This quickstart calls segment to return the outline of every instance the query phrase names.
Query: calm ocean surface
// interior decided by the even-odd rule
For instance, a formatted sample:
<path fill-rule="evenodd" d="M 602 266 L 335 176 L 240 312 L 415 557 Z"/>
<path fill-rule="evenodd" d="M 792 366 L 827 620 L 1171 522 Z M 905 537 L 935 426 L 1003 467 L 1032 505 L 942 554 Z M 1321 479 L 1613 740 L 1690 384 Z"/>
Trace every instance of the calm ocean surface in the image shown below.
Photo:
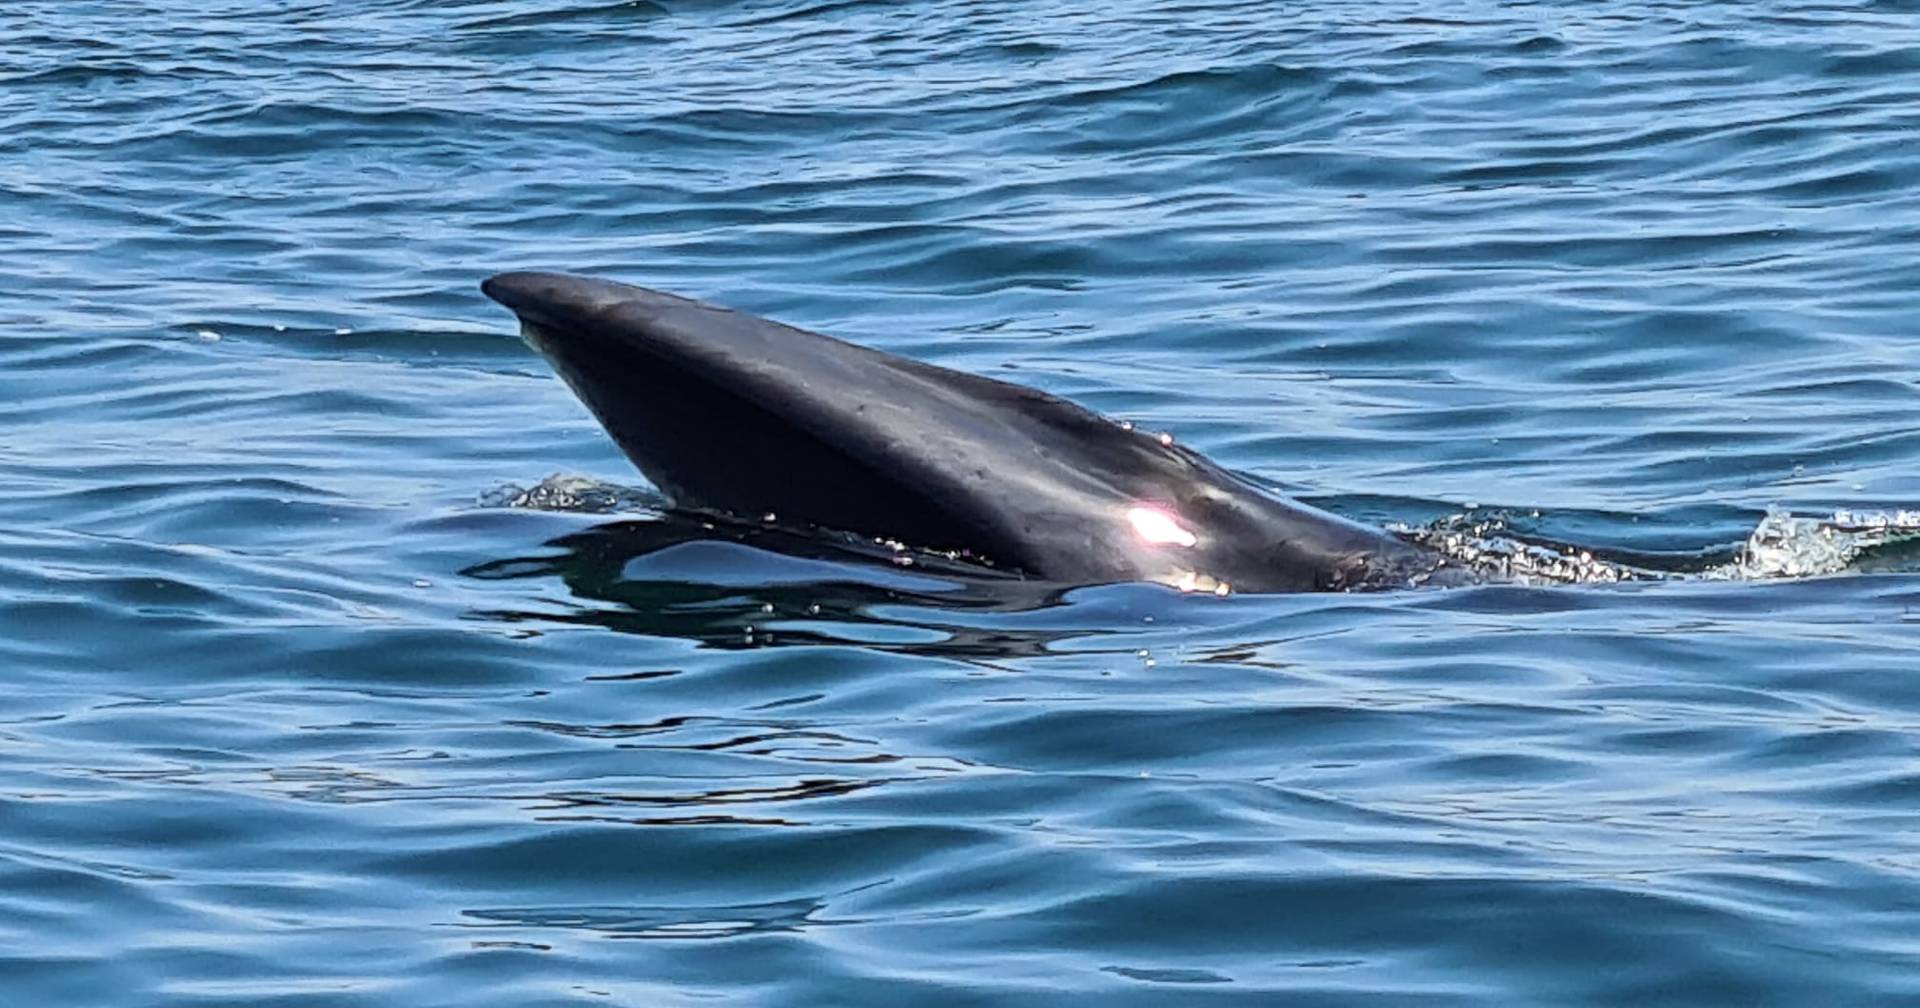
<path fill-rule="evenodd" d="M 1912 3 L 915 2 L 15 0 L 0 11 L 0 1003 L 127 1006 L 1920 1004 L 1920 575 L 1852 572 L 1831 577 L 1212 599 L 1126 584 L 996 606 L 933 579 L 710 542 L 645 553 L 596 516 L 483 504 L 560 471 L 631 484 L 639 478 L 476 283 L 502 268 L 565 268 L 690 293 L 939 363 L 1026 382 L 1154 427 L 1288 492 L 1375 523 L 1492 515 L 1540 537 L 1672 561 L 1729 556 L 1771 506 L 1809 515 L 1920 504 L 1920 8 Z"/>

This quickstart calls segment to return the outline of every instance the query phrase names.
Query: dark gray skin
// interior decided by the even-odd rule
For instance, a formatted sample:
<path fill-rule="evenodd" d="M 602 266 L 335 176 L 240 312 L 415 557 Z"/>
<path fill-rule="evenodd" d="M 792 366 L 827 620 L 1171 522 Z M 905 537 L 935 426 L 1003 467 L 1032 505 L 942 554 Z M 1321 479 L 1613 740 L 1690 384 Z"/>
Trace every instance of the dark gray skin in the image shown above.
<path fill-rule="evenodd" d="M 510 272 L 483 282 L 484 293 L 517 313 L 527 340 L 549 360 L 637 467 L 678 507 L 846 531 L 968 557 L 1004 572 L 1065 585 L 1149 581 L 1200 591 L 1300 591 L 1403 587 L 1428 581 L 1445 565 L 1440 555 L 1369 526 L 1263 492 L 1197 454 L 1040 391 L 914 361 L 703 302 L 615 282 L 554 273 Z"/>

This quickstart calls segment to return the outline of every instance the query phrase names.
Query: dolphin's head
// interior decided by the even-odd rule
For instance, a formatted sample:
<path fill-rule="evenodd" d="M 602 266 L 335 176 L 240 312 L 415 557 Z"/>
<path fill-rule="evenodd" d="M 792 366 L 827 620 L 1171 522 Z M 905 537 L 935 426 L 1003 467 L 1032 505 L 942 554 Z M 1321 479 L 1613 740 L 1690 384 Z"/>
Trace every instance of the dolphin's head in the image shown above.
<path fill-rule="evenodd" d="M 963 550 L 984 560 L 1020 568 L 1032 558 L 966 502 L 973 489 L 993 479 L 990 452 L 968 460 L 968 447 L 950 438 L 942 464 L 899 464 L 901 459 L 918 460 L 928 426 L 950 434 L 967 419 L 943 415 L 940 389 L 929 386 L 930 368 L 838 340 L 687 298 L 610 281 L 556 273 L 510 272 L 487 279 L 481 289 L 519 316 L 526 341 L 545 356 L 639 469 L 679 507 L 861 533 L 926 548 Z"/>
<path fill-rule="evenodd" d="M 639 469 L 679 507 L 840 530 L 958 554 L 1048 580 L 1087 583 L 1146 579 L 1201 591 L 1225 584 L 1261 591 L 1361 586 L 1417 568 L 1430 558 L 1388 534 L 1259 491 L 1197 455 L 1042 392 L 906 359 L 706 303 L 615 282 L 554 273 L 512 272 L 484 281 L 484 293 L 516 312 L 527 340 L 549 360 Z"/>

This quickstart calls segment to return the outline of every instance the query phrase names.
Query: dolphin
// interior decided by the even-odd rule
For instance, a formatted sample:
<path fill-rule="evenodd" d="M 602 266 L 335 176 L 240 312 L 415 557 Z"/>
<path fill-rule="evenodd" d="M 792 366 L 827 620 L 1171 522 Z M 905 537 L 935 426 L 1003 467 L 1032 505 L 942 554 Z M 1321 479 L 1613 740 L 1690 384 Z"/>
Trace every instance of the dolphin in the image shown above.
<path fill-rule="evenodd" d="M 686 297 L 607 280 L 550 272 L 506 272 L 483 281 L 483 293 L 516 313 L 525 339 L 548 360 L 644 476 L 678 509 L 850 533 L 940 553 L 1007 575 L 1065 585 L 1142 581 L 1213 593 L 1365 590 L 1444 582 L 1461 570 L 1436 551 L 1313 507 L 1267 493 L 1186 447 L 1037 390 L 917 361 Z"/>

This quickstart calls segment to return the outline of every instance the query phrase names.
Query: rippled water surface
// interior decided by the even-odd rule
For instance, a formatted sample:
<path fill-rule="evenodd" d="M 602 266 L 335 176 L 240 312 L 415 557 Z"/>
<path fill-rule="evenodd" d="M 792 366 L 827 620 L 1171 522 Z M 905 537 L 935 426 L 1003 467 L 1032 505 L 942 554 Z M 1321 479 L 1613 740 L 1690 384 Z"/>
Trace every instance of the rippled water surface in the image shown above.
<path fill-rule="evenodd" d="M 650 519 L 488 505 L 561 471 L 634 483 L 629 465 L 475 285 L 500 268 L 563 268 L 691 293 L 942 364 L 1019 380 L 1163 430 L 1280 489 L 1374 523 L 1493 519 L 1538 538 L 1681 567 L 1726 561 L 1771 506 L 1802 514 L 1920 505 L 1920 10 L 1912 4 L 1117 3 L 493 0 L 282 4 L 26 0 L 0 16 L 0 999 L 11 1005 L 1058 1005 L 1901 1004 L 1920 1000 L 1920 578 L 1884 561 L 1819 578 L 1202 598 L 1144 585 L 985 593 L 928 574 L 805 556 L 758 539 L 675 540 Z"/>

